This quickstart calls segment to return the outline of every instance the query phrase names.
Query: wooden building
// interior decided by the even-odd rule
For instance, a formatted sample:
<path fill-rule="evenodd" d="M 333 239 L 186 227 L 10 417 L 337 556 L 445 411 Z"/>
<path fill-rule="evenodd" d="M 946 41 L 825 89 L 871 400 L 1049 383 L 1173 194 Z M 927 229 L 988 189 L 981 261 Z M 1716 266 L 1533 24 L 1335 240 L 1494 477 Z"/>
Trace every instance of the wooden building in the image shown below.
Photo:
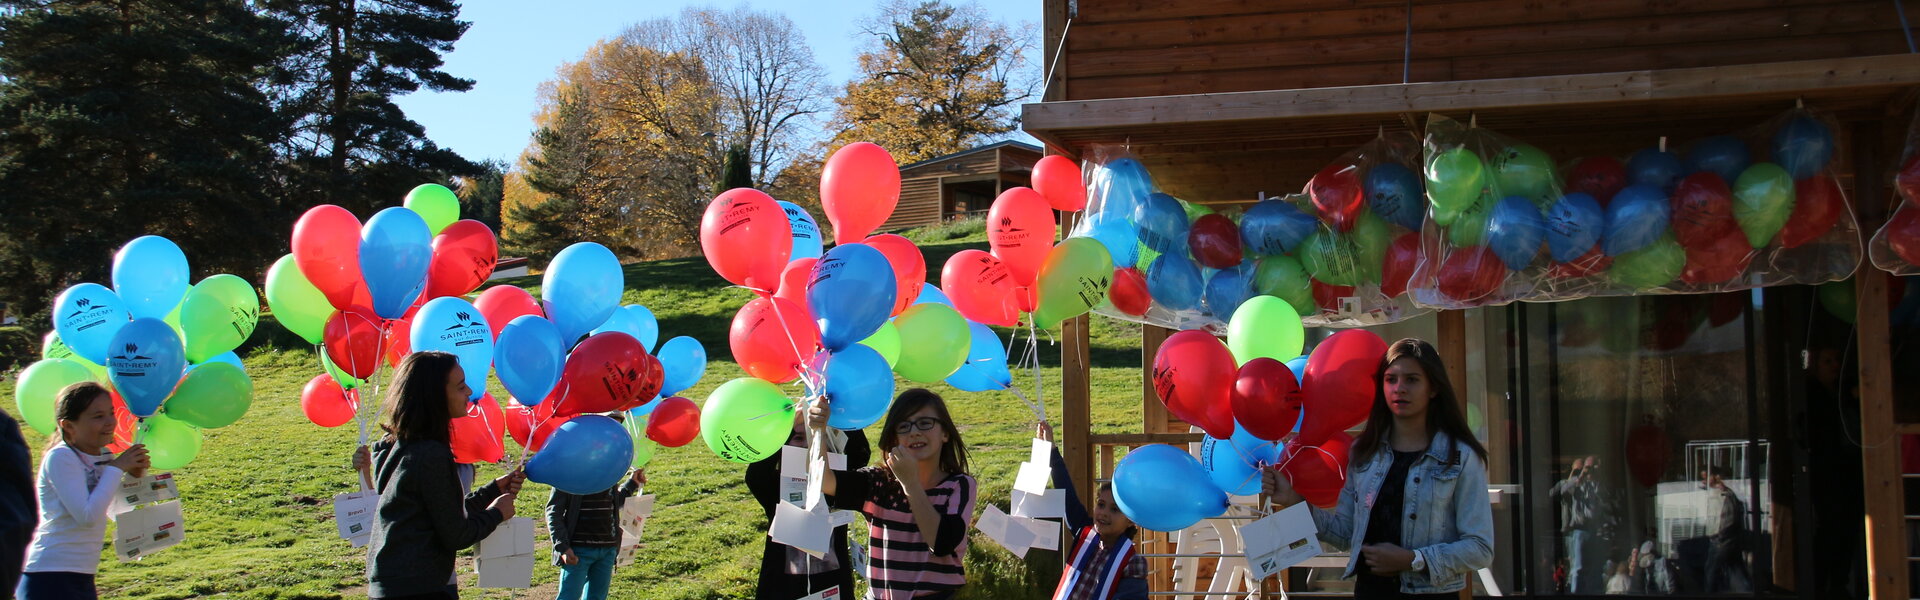
<path fill-rule="evenodd" d="M 951 219 L 975 215 L 983 216 L 993 201 L 1004 189 L 1029 185 L 1032 168 L 1042 155 L 1041 148 L 1017 141 L 1009 140 L 981 146 L 901 166 L 901 194 L 894 214 L 880 227 L 882 231 L 904 229 L 939 223 Z"/>
<path fill-rule="evenodd" d="M 1316 170 L 1383 131 L 1420 131 L 1431 113 L 1466 119 L 1565 157 L 1628 154 L 1663 137 L 1685 140 L 1741 131 L 1802 102 L 1839 118 L 1840 175 L 1865 236 L 1880 228 L 1897 200 L 1886 185 L 1920 92 L 1920 63 L 1907 18 L 1920 4 L 1908 1 L 1647 0 L 1043 0 L 1047 80 L 1043 101 L 1025 106 L 1022 126 L 1051 152 L 1078 158 L 1098 144 L 1125 144 L 1149 168 L 1158 187 L 1190 202 L 1227 203 L 1298 190 Z M 1710 465 L 1731 469 L 1750 534 L 1738 585 L 1695 582 L 1666 590 L 1680 596 L 1909 598 L 1920 538 L 1920 488 L 1909 489 L 1900 460 L 1900 436 L 1920 433 L 1920 389 L 1896 386 L 1896 365 L 1914 369 L 1916 351 L 1897 344 L 1914 326 L 1889 319 L 1889 275 L 1863 262 L 1854 278 L 1859 303 L 1849 325 L 1823 314 L 1808 285 L 1712 295 L 1608 298 L 1445 311 L 1379 329 L 1383 337 L 1423 336 L 1441 348 L 1457 391 L 1484 423 L 1498 532 L 1496 566 L 1469 587 L 1478 595 L 1583 596 L 1601 593 L 1568 588 L 1557 572 L 1566 559 L 1556 507 L 1546 491 L 1580 457 L 1598 457 L 1623 489 L 1615 556 L 1644 540 L 1682 576 L 1721 580 L 1725 574 L 1699 570 L 1697 522 L 1680 515 Z M 1067 322 L 1063 342 L 1063 449 L 1081 487 L 1110 476 L 1117 455 L 1144 443 L 1192 443 L 1199 436 L 1166 414 L 1143 368 L 1140 433 L 1092 435 L 1090 427 L 1086 318 Z M 1673 441 L 1657 486 L 1631 484 L 1621 440 L 1645 424 Z M 1853 590 L 1828 566 L 1856 542 L 1864 544 L 1868 589 Z M 1627 332 L 1627 343 L 1576 349 L 1569 340 L 1602 325 Z M 1141 361 L 1149 365 L 1167 330 L 1145 327 Z M 1174 557 L 1154 561 L 1157 587 L 1169 581 Z M 1835 494 L 1860 499 L 1865 516 L 1836 507 Z M 1677 347 L 1647 341 L 1677 327 L 1684 333 Z M 1834 420 L 1842 438 L 1809 433 L 1814 424 Z M 1671 322 L 1681 314 L 1713 314 L 1709 324 Z"/>

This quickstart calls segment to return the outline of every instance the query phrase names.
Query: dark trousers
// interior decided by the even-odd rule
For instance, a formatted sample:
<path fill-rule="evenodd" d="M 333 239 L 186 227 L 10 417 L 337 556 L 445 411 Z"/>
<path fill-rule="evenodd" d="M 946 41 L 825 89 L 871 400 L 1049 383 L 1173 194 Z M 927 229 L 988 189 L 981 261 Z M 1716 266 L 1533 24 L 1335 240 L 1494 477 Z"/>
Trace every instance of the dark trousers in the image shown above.
<path fill-rule="evenodd" d="M 16 591 L 19 600 L 98 600 L 94 574 L 63 572 L 35 572 L 25 574 L 21 579 Z"/>

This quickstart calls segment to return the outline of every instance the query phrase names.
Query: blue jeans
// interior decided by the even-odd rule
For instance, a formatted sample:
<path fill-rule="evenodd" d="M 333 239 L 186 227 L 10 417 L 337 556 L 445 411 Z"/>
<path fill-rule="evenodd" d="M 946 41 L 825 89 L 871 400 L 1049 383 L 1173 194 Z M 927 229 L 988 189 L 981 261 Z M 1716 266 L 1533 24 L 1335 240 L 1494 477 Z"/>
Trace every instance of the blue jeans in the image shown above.
<path fill-rule="evenodd" d="M 26 572 L 14 592 L 20 600 L 93 600 L 98 598 L 95 586 L 95 574 L 64 572 Z"/>
<path fill-rule="evenodd" d="M 1575 529 L 1566 533 L 1565 542 L 1568 555 L 1569 593 L 1578 595 L 1603 593 L 1606 576 L 1602 565 L 1603 554 L 1598 545 L 1593 533 L 1580 529 Z"/>
<path fill-rule="evenodd" d="M 619 547 L 580 547 L 576 546 L 571 549 L 579 561 L 573 565 L 563 565 L 556 600 L 607 600 L 613 568 L 618 560 Z"/>

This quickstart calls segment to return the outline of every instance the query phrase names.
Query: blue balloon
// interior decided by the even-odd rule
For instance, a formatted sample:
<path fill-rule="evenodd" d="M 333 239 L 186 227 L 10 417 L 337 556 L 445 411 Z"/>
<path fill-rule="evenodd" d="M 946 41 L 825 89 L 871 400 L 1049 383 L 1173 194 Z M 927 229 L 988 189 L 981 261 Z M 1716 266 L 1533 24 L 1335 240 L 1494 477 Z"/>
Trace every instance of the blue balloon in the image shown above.
<path fill-rule="evenodd" d="M 421 295 L 432 258 L 432 233 L 424 220 L 418 213 L 403 207 L 390 207 L 379 212 L 363 226 L 359 252 L 359 262 L 376 314 L 387 319 L 402 318 Z"/>
<path fill-rule="evenodd" d="M 1137 209 L 1134 217 L 1139 241 L 1155 251 L 1168 254 L 1187 252 L 1190 223 L 1181 202 L 1170 195 L 1153 192 Z"/>
<path fill-rule="evenodd" d="M 1286 361 L 1286 365 L 1296 378 L 1296 384 L 1304 385 L 1304 376 L 1308 361 L 1308 357 L 1303 355 L 1290 360 Z"/>
<path fill-rule="evenodd" d="M 155 414 L 180 380 L 187 364 L 184 347 L 178 334 L 160 318 L 137 318 L 118 329 L 110 343 L 111 350 L 104 363 L 108 369 L 109 378 L 124 400 L 129 412 L 144 419 Z"/>
<path fill-rule="evenodd" d="M 542 403 L 558 383 L 562 374 L 567 346 L 558 328 L 550 321 L 537 315 L 523 315 L 515 318 L 502 328 L 494 344 L 493 362 L 497 377 L 510 394 L 523 405 L 533 406 Z"/>
<path fill-rule="evenodd" d="M 652 312 L 643 305 L 626 305 L 614 311 L 607 320 L 591 331 L 589 335 L 610 331 L 616 331 L 630 335 L 640 342 L 649 353 L 653 352 L 658 341 L 658 323 Z"/>
<path fill-rule="evenodd" d="M 1134 225 L 1130 219 L 1132 215 L 1122 216 L 1103 212 L 1088 218 L 1086 227 L 1080 227 L 1079 235 L 1092 238 L 1101 243 L 1107 250 L 1116 268 L 1135 267 L 1139 258 L 1139 244 Z"/>
<path fill-rule="evenodd" d="M 1250 278 L 1246 276 L 1252 269 L 1244 264 L 1238 267 L 1214 271 L 1207 280 L 1204 299 L 1208 309 L 1215 317 L 1223 322 L 1229 319 L 1241 304 L 1251 297 L 1252 292 Z"/>
<path fill-rule="evenodd" d="M 946 383 L 960 390 L 970 392 L 981 392 L 1007 389 L 1012 383 L 1005 346 L 991 328 L 983 324 L 969 321 L 970 345 L 968 357 L 961 367 L 945 379 Z"/>
<path fill-rule="evenodd" d="M 217 355 L 199 363 L 189 364 L 183 371 L 190 372 L 199 366 L 215 362 L 226 363 L 244 370 L 245 366 L 239 357 L 234 352 L 230 351 L 222 354 Z"/>
<path fill-rule="evenodd" d="M 891 368 L 878 352 L 863 345 L 855 344 L 837 352 L 817 354 L 815 368 L 824 374 L 824 393 L 833 407 L 827 425 L 844 430 L 864 429 L 884 417 L 889 408 L 894 390 L 894 377 Z"/>
<path fill-rule="evenodd" d="M 466 300 L 458 297 L 441 297 L 428 301 L 414 316 L 410 331 L 410 343 L 414 351 L 438 351 L 453 354 L 464 372 L 465 380 L 470 389 L 470 400 L 478 399 L 487 392 L 487 375 L 494 358 L 494 340 L 489 324 L 479 310 Z"/>
<path fill-rule="evenodd" d="M 1564 196 L 1551 207 L 1546 215 L 1547 241 L 1553 260 L 1564 263 L 1572 261 L 1589 252 L 1599 241 L 1606 228 L 1606 214 L 1596 199 L 1586 193 L 1571 193 Z"/>
<path fill-rule="evenodd" d="M 891 265 L 880 251 L 861 243 L 837 244 L 814 265 L 806 295 L 808 305 L 818 324 L 823 347 L 836 352 L 871 336 L 890 316 L 897 294 Z"/>
<path fill-rule="evenodd" d="M 549 317 L 559 328 L 563 337 L 570 345 L 602 324 L 618 309 L 624 286 L 624 274 L 618 260 L 610 250 L 598 243 L 580 242 L 563 249 L 551 262 L 543 277 L 541 293 Z"/>
<path fill-rule="evenodd" d="M 1101 214 L 1131 218 L 1153 188 L 1151 178 L 1144 166 L 1135 159 L 1123 158 L 1095 166 L 1090 190 L 1101 194 L 1101 205 L 1092 214 Z"/>
<path fill-rule="evenodd" d="M 1603 246 L 1604 253 L 1609 256 L 1617 256 L 1643 248 L 1657 241 L 1668 229 L 1671 209 L 1667 194 L 1655 186 L 1635 184 L 1627 187 L 1616 194 L 1607 208 L 1607 228 Z"/>
<path fill-rule="evenodd" d="M 1244 213 L 1240 226 L 1243 243 L 1248 250 L 1258 255 L 1279 255 L 1293 252 L 1304 240 L 1319 228 L 1318 219 L 1301 211 L 1291 203 L 1278 199 L 1270 198 L 1255 204 Z"/>
<path fill-rule="evenodd" d="M 1261 440 L 1236 423 L 1235 433 L 1228 440 L 1206 437 L 1202 442 L 1200 462 L 1207 471 L 1213 484 L 1228 494 L 1247 496 L 1259 494 L 1262 486 L 1259 466 L 1277 464 L 1281 450 L 1278 444 Z"/>
<path fill-rule="evenodd" d="M 1670 190 L 1676 184 L 1684 169 L 1680 159 L 1672 153 L 1659 150 L 1655 148 L 1646 148 L 1635 153 L 1630 159 L 1627 166 L 1629 184 L 1649 185 L 1661 190 Z"/>
<path fill-rule="evenodd" d="M 922 282 L 920 294 L 916 298 L 915 305 L 932 303 L 944 305 L 951 307 L 952 305 L 950 300 L 940 288 L 928 282 Z"/>
<path fill-rule="evenodd" d="M 1364 181 L 1364 195 L 1368 206 L 1377 215 L 1386 221 L 1414 231 L 1420 230 L 1425 217 L 1426 208 L 1422 178 L 1399 163 L 1393 162 L 1382 162 L 1369 169 Z"/>
<path fill-rule="evenodd" d="M 131 315 L 120 297 L 104 286 L 92 283 L 80 283 L 62 292 L 54 301 L 52 319 L 54 327 L 61 340 L 77 355 L 95 364 L 104 365 L 114 337 L 129 321 Z"/>
<path fill-rule="evenodd" d="M 663 373 L 663 384 L 660 396 L 671 396 L 694 386 L 706 372 L 707 356 L 705 349 L 696 339 L 686 336 L 678 336 L 667 341 L 660 348 L 657 357 L 662 365 Z"/>
<path fill-rule="evenodd" d="M 547 440 L 545 446 L 525 464 L 527 479 L 576 495 L 594 494 L 608 489 L 619 483 L 632 461 L 634 449 L 632 440 L 621 424 L 604 415 L 580 415 L 559 425 Z"/>
<path fill-rule="evenodd" d="M 1739 174 L 1751 165 L 1751 157 L 1746 143 L 1737 137 L 1723 135 L 1706 138 L 1695 142 L 1688 151 L 1686 158 L 1686 167 L 1689 172 L 1707 171 L 1718 174 L 1729 186 L 1737 180 Z"/>
<path fill-rule="evenodd" d="M 660 403 L 665 397 L 657 395 L 654 399 L 641 406 L 628 411 L 629 418 L 636 417 L 643 417 L 649 415 L 656 410 Z"/>
<path fill-rule="evenodd" d="M 182 300 L 190 287 L 190 271 L 188 261 L 181 249 L 173 242 L 165 237 L 149 235 L 137 238 L 124 245 L 115 255 L 111 271 L 114 292 L 122 299 L 132 317 L 138 318 L 147 317 L 164 319 Z"/>
<path fill-rule="evenodd" d="M 1129 452 L 1116 467 L 1113 479 L 1113 494 L 1116 503 L 1124 514 L 1137 525 L 1148 530 L 1166 532 L 1182 530 L 1201 521 L 1224 513 L 1227 507 L 1227 495 L 1211 482 L 1209 475 L 1197 459 L 1185 451 L 1165 444 L 1150 444 Z"/>
<path fill-rule="evenodd" d="M 1199 267 L 1182 253 L 1160 255 L 1149 266 L 1146 276 L 1149 293 L 1155 302 L 1171 310 L 1195 310 L 1199 308 L 1203 283 Z"/>
<path fill-rule="evenodd" d="M 1525 197 L 1509 196 L 1496 204 L 1488 220 L 1487 245 L 1511 271 L 1523 270 L 1533 262 L 1546 238 L 1546 227 L 1543 217 L 1533 203 Z"/>
<path fill-rule="evenodd" d="M 816 221 L 804 208 L 786 201 L 777 201 L 785 213 L 789 222 L 792 241 L 789 261 L 805 258 L 816 258 L 821 256 L 823 247 L 820 231 Z"/>
<path fill-rule="evenodd" d="M 1773 135 L 1771 147 L 1773 161 L 1788 171 L 1794 180 L 1806 179 L 1824 170 L 1834 154 L 1834 140 L 1830 129 L 1818 119 L 1804 115 L 1794 117 L 1782 125 Z"/>

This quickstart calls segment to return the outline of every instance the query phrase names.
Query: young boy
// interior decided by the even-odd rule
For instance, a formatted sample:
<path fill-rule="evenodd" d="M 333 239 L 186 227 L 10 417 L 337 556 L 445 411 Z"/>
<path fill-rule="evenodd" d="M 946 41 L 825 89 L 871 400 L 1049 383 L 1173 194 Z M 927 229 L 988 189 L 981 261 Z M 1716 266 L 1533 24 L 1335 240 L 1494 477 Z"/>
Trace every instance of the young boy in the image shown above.
<path fill-rule="evenodd" d="M 618 559 L 622 533 L 619 526 L 619 508 L 624 501 L 637 492 L 646 481 L 644 469 L 636 469 L 622 485 L 593 494 L 575 495 L 555 489 L 549 499 L 546 512 L 547 524 L 552 535 L 554 563 L 562 568 L 557 600 L 606 600 L 613 569 Z"/>
<path fill-rule="evenodd" d="M 1053 600 L 1146 600 L 1148 588 L 1145 578 L 1147 571 L 1146 561 L 1134 550 L 1134 524 L 1116 505 L 1110 483 L 1103 483 L 1097 488 L 1094 510 L 1090 516 L 1076 494 L 1065 464 L 1056 447 L 1051 462 L 1053 482 L 1066 492 L 1066 524 L 1074 534 L 1074 540 L 1063 558 L 1066 565 L 1059 583 L 1052 596 Z M 1038 428 L 1038 437 L 1050 441 L 1054 438 L 1049 424 L 1042 422 Z"/>

